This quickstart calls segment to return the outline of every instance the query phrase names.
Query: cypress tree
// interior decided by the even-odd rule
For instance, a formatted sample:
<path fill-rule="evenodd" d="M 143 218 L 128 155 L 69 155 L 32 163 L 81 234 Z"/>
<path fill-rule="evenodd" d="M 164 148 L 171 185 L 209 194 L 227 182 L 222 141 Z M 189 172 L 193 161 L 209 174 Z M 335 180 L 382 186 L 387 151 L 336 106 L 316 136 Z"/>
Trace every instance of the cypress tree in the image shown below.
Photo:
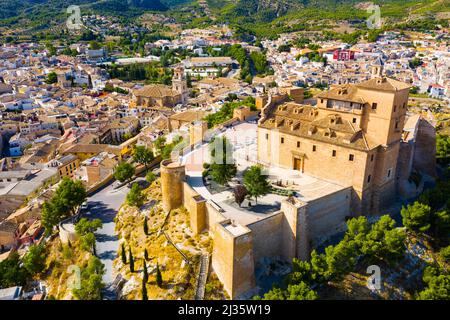
<path fill-rule="evenodd" d="M 144 234 L 147 235 L 148 235 L 148 224 L 147 217 L 145 217 L 144 220 L 144 226 L 143 224 Z"/>
<path fill-rule="evenodd" d="M 144 250 L 144 257 L 145 261 L 148 261 L 149 259 L 148 253 L 146 247 Z"/>
<path fill-rule="evenodd" d="M 146 281 L 143 280 L 142 285 L 142 299 L 143 301 L 147 301 L 148 299 L 146 285 Z"/>
<path fill-rule="evenodd" d="M 124 243 L 122 243 L 121 257 L 123 264 L 127 264 L 127 260 L 125 250 Z"/>
<path fill-rule="evenodd" d="M 131 247 L 129 249 L 129 260 L 130 268 L 130 272 L 134 272 L 134 259 L 132 254 Z"/>
<path fill-rule="evenodd" d="M 159 266 L 158 262 L 157 264 L 156 277 L 156 282 L 159 288 L 160 287 L 162 286 L 162 282 L 163 282 L 162 276 Z"/>
<path fill-rule="evenodd" d="M 145 260 L 143 262 L 143 283 L 147 283 L 148 279 L 148 275 L 147 268 Z"/>

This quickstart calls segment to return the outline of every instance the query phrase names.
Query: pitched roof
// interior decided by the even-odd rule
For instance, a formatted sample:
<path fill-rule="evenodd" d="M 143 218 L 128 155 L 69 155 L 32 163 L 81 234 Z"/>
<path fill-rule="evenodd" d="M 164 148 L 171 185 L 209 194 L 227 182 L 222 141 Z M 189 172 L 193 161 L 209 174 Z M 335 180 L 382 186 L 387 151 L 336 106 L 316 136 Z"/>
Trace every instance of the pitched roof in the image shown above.
<path fill-rule="evenodd" d="M 391 78 L 385 77 L 381 77 L 383 78 L 373 78 L 356 85 L 359 88 L 380 91 L 388 91 L 393 92 L 408 89 L 412 86 L 411 85 L 400 81 L 395 80 Z"/>
<path fill-rule="evenodd" d="M 137 96 L 148 97 L 157 98 L 170 97 L 178 95 L 178 93 L 172 90 L 172 88 L 168 86 L 160 85 L 149 85 L 134 91 L 134 95 Z"/>

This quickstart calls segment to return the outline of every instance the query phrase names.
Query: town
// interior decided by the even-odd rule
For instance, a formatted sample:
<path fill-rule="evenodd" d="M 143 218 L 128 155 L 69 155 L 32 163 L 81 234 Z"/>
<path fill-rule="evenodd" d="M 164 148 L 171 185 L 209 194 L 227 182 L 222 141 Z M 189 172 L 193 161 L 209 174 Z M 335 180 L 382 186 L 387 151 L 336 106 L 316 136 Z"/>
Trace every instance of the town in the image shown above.
<path fill-rule="evenodd" d="M 276 39 L 243 42 L 227 24 L 217 24 L 209 28 L 182 29 L 174 35 L 139 42 L 136 38 L 124 39 L 121 34 L 146 34 L 154 23 L 177 27 L 174 19 L 155 13 L 148 22 L 131 25 L 103 15 L 82 15 L 83 30 L 76 31 L 77 41 L 3 41 L 0 52 L 0 300 L 197 299 L 342 299 L 348 290 L 350 273 L 364 283 L 366 262 L 385 264 L 390 273 L 382 289 L 358 288 L 356 298 L 411 299 L 445 299 L 430 282 L 415 287 L 411 283 L 422 282 L 421 273 L 408 283 L 404 273 L 433 267 L 447 277 L 449 263 L 450 193 L 450 39 L 448 26 L 429 32 L 382 31 L 373 39 L 326 39 L 320 31 L 283 33 Z M 405 261 L 400 272 L 391 262 Z"/>

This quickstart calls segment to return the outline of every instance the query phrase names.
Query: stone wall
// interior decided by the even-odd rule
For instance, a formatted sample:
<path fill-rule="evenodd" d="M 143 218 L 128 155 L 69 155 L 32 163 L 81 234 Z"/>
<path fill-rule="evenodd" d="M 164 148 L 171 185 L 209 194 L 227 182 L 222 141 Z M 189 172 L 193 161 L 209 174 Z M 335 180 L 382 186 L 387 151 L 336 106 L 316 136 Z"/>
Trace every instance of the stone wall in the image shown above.
<path fill-rule="evenodd" d="M 416 139 L 416 143 L 414 155 L 413 166 L 415 169 L 432 177 L 436 177 L 436 131 L 432 124 L 426 120 L 421 118 L 419 121 L 419 126 Z"/>
<path fill-rule="evenodd" d="M 263 258 L 267 257 L 271 258 L 275 257 L 280 259 L 282 257 L 283 239 L 283 234 L 284 234 L 282 226 L 284 217 L 282 212 L 278 212 L 264 219 L 248 225 L 246 226 L 252 231 L 253 239 L 253 256 L 256 264 Z"/>
<path fill-rule="evenodd" d="M 253 242 L 251 230 L 241 226 L 236 227 L 231 224 L 230 219 L 216 225 L 213 238 L 214 242 L 212 260 L 212 265 L 218 277 L 223 284 L 225 289 L 233 300 L 234 299 L 245 294 L 255 288 L 254 264 L 253 249 Z"/>
<path fill-rule="evenodd" d="M 183 183 L 185 179 L 185 166 L 170 160 L 163 160 L 161 163 L 161 182 L 162 196 L 163 208 L 167 211 L 180 207 L 183 203 Z"/>

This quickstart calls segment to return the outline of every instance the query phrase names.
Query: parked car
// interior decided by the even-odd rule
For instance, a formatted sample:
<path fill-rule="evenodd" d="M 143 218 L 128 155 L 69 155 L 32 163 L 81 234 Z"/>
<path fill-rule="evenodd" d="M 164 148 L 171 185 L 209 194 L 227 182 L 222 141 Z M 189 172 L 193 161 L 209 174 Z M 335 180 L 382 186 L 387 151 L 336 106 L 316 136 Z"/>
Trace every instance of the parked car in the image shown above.
<path fill-rule="evenodd" d="M 80 209 L 83 210 L 87 210 L 88 208 L 88 202 L 86 201 L 82 203 Z"/>

